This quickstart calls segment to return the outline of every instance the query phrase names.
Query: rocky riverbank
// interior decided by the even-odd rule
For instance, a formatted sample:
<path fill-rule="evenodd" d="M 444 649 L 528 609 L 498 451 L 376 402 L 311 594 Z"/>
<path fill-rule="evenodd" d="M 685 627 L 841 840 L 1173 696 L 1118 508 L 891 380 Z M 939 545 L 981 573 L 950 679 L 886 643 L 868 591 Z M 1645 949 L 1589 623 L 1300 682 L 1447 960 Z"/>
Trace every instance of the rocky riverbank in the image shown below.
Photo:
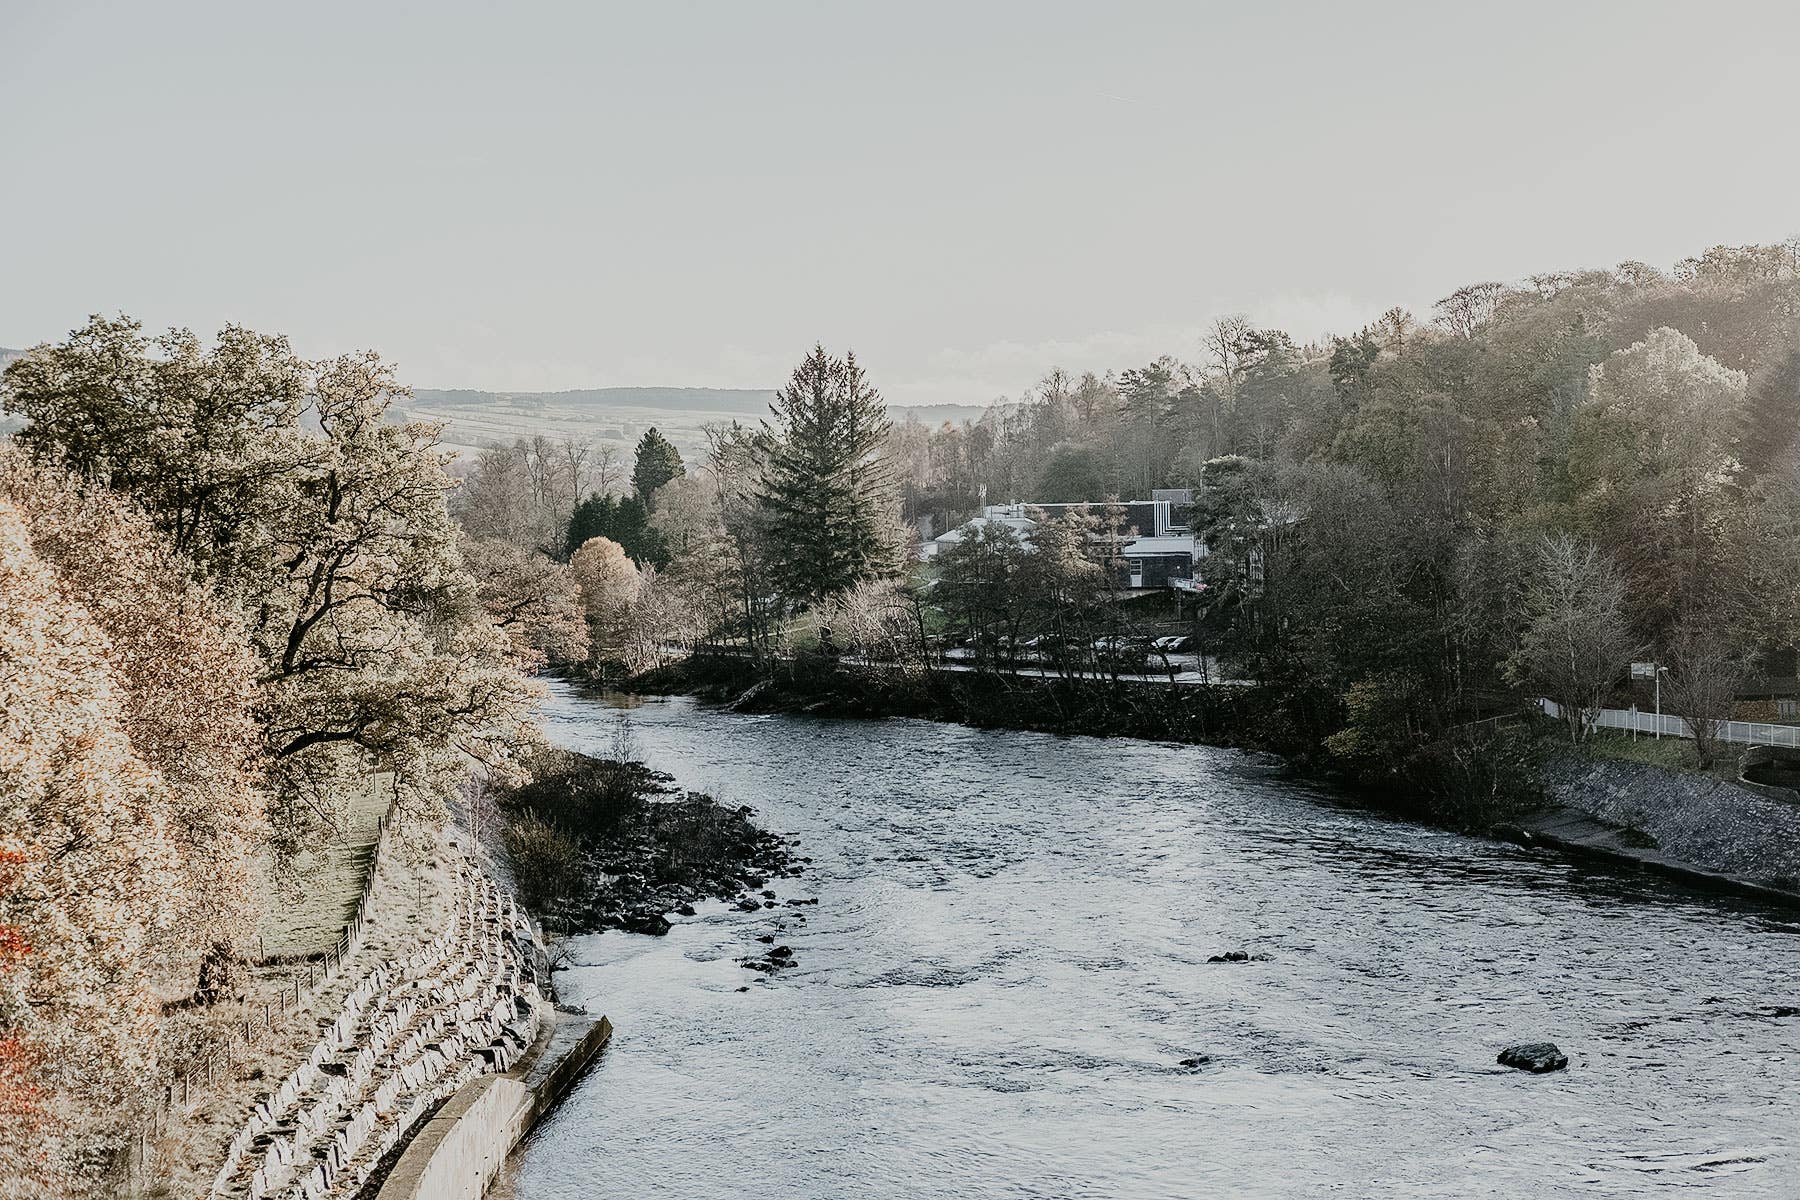
<path fill-rule="evenodd" d="M 1287 724 L 1259 689 L 942 670 L 913 671 L 844 665 L 815 655 L 783 662 L 771 673 L 747 659 L 722 655 L 698 655 L 624 680 L 620 689 L 646 695 L 686 694 L 730 706 L 745 713 L 786 713 L 839 718 L 909 717 L 953 722 L 979 728 L 1006 728 L 1048 733 L 1138 737 L 1153 740 L 1272 749 L 1294 749 L 1294 739 L 1283 737 Z"/>
<path fill-rule="evenodd" d="M 805 873 L 807 863 L 791 841 L 757 826 L 749 806 L 726 807 L 710 796 L 676 788 L 671 777 L 634 762 L 599 759 L 564 749 L 542 752 L 533 764 L 533 781 L 496 797 L 505 815 L 507 851 L 522 894 L 548 927 L 566 933 L 617 929 L 656 935 L 668 932 L 667 913 L 693 914 L 695 903 L 709 899 L 730 901 L 745 909 L 778 907 L 770 881 Z"/>
<path fill-rule="evenodd" d="M 1773 787 L 1753 787 L 1693 772 L 1676 771 L 1649 764 L 1591 758 L 1566 750 L 1547 758 L 1542 768 L 1545 805 L 1498 828 L 1503 837 L 1643 866 L 1705 886 L 1722 887 L 1771 900 L 1800 902 L 1800 794 Z"/>

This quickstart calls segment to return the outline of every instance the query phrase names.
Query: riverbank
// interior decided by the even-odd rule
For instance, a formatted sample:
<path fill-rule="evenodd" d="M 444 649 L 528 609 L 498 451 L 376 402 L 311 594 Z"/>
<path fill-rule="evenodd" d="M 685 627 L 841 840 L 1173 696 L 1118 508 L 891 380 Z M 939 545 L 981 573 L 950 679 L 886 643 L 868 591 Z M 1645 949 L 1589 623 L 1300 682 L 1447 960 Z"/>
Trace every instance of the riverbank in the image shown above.
<path fill-rule="evenodd" d="M 1800 794 L 1653 763 L 1585 755 L 1564 745 L 1560 737 L 1514 733 L 1503 749 L 1452 747 L 1434 793 L 1410 780 L 1348 780 L 1315 748 L 1301 744 L 1275 702 L 1255 689 L 1172 686 L 951 672 L 909 673 L 846 669 L 826 662 L 790 664 L 775 676 L 761 674 L 747 660 L 719 656 L 694 658 L 627 680 L 626 689 L 645 695 L 687 694 L 743 712 L 854 718 L 915 717 L 973 726 L 1216 745 L 1278 753 L 1292 773 L 1344 787 L 1362 803 L 1400 816 L 1662 873 L 1701 887 L 1731 890 L 1779 903 L 1800 905 Z"/>
<path fill-rule="evenodd" d="M 546 1014 L 537 1042 L 521 1062 L 503 1074 L 485 1075 L 464 1086 L 425 1123 L 388 1172 L 373 1200 L 480 1200 L 503 1167 L 509 1154 L 542 1118 L 569 1092 L 610 1041 L 613 1026 L 605 1016 L 595 1018 L 573 1010 L 554 1009 Z"/>
<path fill-rule="evenodd" d="M 1800 795 L 1781 788 L 1748 785 L 1701 772 L 1674 770 L 1656 764 L 1591 757 L 1566 749 L 1546 757 L 1542 767 L 1545 805 L 1495 827 L 1498 836 L 1662 873 L 1701 887 L 1730 891 L 1781 904 L 1800 904 Z"/>
<path fill-rule="evenodd" d="M 735 711 L 849 718 L 908 717 L 948 721 L 977 728 L 1005 728 L 1048 733 L 1138 737 L 1153 740 L 1277 750 L 1297 748 L 1282 715 L 1259 689 L 1198 684 L 1181 685 L 967 671 L 922 671 L 845 667 L 826 659 L 804 657 L 785 662 L 771 675 L 746 658 L 721 655 L 699 655 L 631 677 L 617 685 L 620 690 L 645 695 L 684 694 L 731 706 Z"/>
<path fill-rule="evenodd" d="M 805 873 L 806 863 L 790 842 L 756 824 L 749 806 L 730 807 L 705 794 L 675 788 L 673 778 L 634 761 L 599 758 L 567 750 L 548 750 L 536 755 L 530 765 L 531 782 L 501 791 L 494 798 L 506 821 L 504 838 L 512 872 L 525 899 L 549 926 L 565 934 L 615 929 L 658 936 L 668 932 L 668 914 L 693 915 L 695 902 L 718 898 L 746 910 L 777 905 L 769 882 Z"/>

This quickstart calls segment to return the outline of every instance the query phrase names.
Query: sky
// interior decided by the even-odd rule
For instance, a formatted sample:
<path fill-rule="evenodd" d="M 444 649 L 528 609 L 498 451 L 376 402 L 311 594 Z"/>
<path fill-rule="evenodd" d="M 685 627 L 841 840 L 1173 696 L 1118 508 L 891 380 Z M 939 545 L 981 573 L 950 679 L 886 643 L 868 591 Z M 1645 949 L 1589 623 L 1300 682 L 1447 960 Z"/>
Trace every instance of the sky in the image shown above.
<path fill-rule="evenodd" d="M 1049 371 L 1125 369 L 1164 354 L 1198 360 L 1200 331 L 1233 311 L 1304 340 L 1353 331 L 1396 303 L 1421 313 L 1459 284 L 1634 259 L 1665 267 L 1712 244 L 1779 240 L 1800 234 L 1800 159 L 1792 145 L 1800 6 L 1771 3 L 1058 3 L 472 3 L 118 3 L 0 0 L 0 346 L 56 339 L 97 311 L 209 332 L 231 322 L 288 334 L 302 354 L 379 349 L 413 386 L 529 390 L 614 386 L 776 387 L 814 342 L 854 350 L 893 404 L 980 403 L 1019 395 Z"/>

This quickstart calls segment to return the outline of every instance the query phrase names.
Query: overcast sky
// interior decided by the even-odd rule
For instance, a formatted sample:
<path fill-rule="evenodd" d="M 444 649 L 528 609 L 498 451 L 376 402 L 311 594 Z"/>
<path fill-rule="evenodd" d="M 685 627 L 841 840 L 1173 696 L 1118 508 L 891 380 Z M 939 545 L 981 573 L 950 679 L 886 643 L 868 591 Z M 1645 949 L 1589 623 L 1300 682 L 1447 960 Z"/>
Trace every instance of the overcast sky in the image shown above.
<path fill-rule="evenodd" d="M 1164 353 L 1197 358 L 1197 330 L 1229 310 L 1307 338 L 1354 329 L 1397 302 L 1421 311 L 1461 282 L 1638 258 L 1663 266 L 1714 243 L 1777 240 L 1800 233 L 1800 155 L 1793 149 L 1800 18 L 1791 4 L 1067 4 L 511 3 L 0 3 L 0 345 L 55 339 L 96 310 L 210 331 L 229 321 L 289 334 L 308 355 L 374 346 L 415 385 L 525 390 L 614 385 L 776 386 L 813 341 L 855 349 L 894 403 L 980 402 L 1019 393 L 1050 369 L 1128 367 Z"/>

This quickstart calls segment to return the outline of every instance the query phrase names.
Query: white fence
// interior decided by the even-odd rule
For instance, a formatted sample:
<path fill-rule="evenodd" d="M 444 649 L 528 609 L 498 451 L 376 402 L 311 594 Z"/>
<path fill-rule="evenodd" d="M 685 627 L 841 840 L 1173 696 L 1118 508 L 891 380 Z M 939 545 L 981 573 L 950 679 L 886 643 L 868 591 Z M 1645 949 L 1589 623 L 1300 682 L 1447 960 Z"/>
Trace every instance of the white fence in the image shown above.
<path fill-rule="evenodd" d="M 1683 718 L 1666 713 L 1660 714 L 1632 709 L 1602 709 L 1594 723 L 1596 727 L 1635 731 L 1642 735 L 1656 736 L 1660 722 L 1662 736 L 1692 738 L 1692 732 Z M 1717 734 L 1718 741 L 1743 745 L 1767 745 L 1800 748 L 1800 726 L 1732 720 L 1720 723 Z M 1547 716 L 1560 719 L 1562 714 L 1561 706 L 1544 698 L 1538 702 Z"/>

